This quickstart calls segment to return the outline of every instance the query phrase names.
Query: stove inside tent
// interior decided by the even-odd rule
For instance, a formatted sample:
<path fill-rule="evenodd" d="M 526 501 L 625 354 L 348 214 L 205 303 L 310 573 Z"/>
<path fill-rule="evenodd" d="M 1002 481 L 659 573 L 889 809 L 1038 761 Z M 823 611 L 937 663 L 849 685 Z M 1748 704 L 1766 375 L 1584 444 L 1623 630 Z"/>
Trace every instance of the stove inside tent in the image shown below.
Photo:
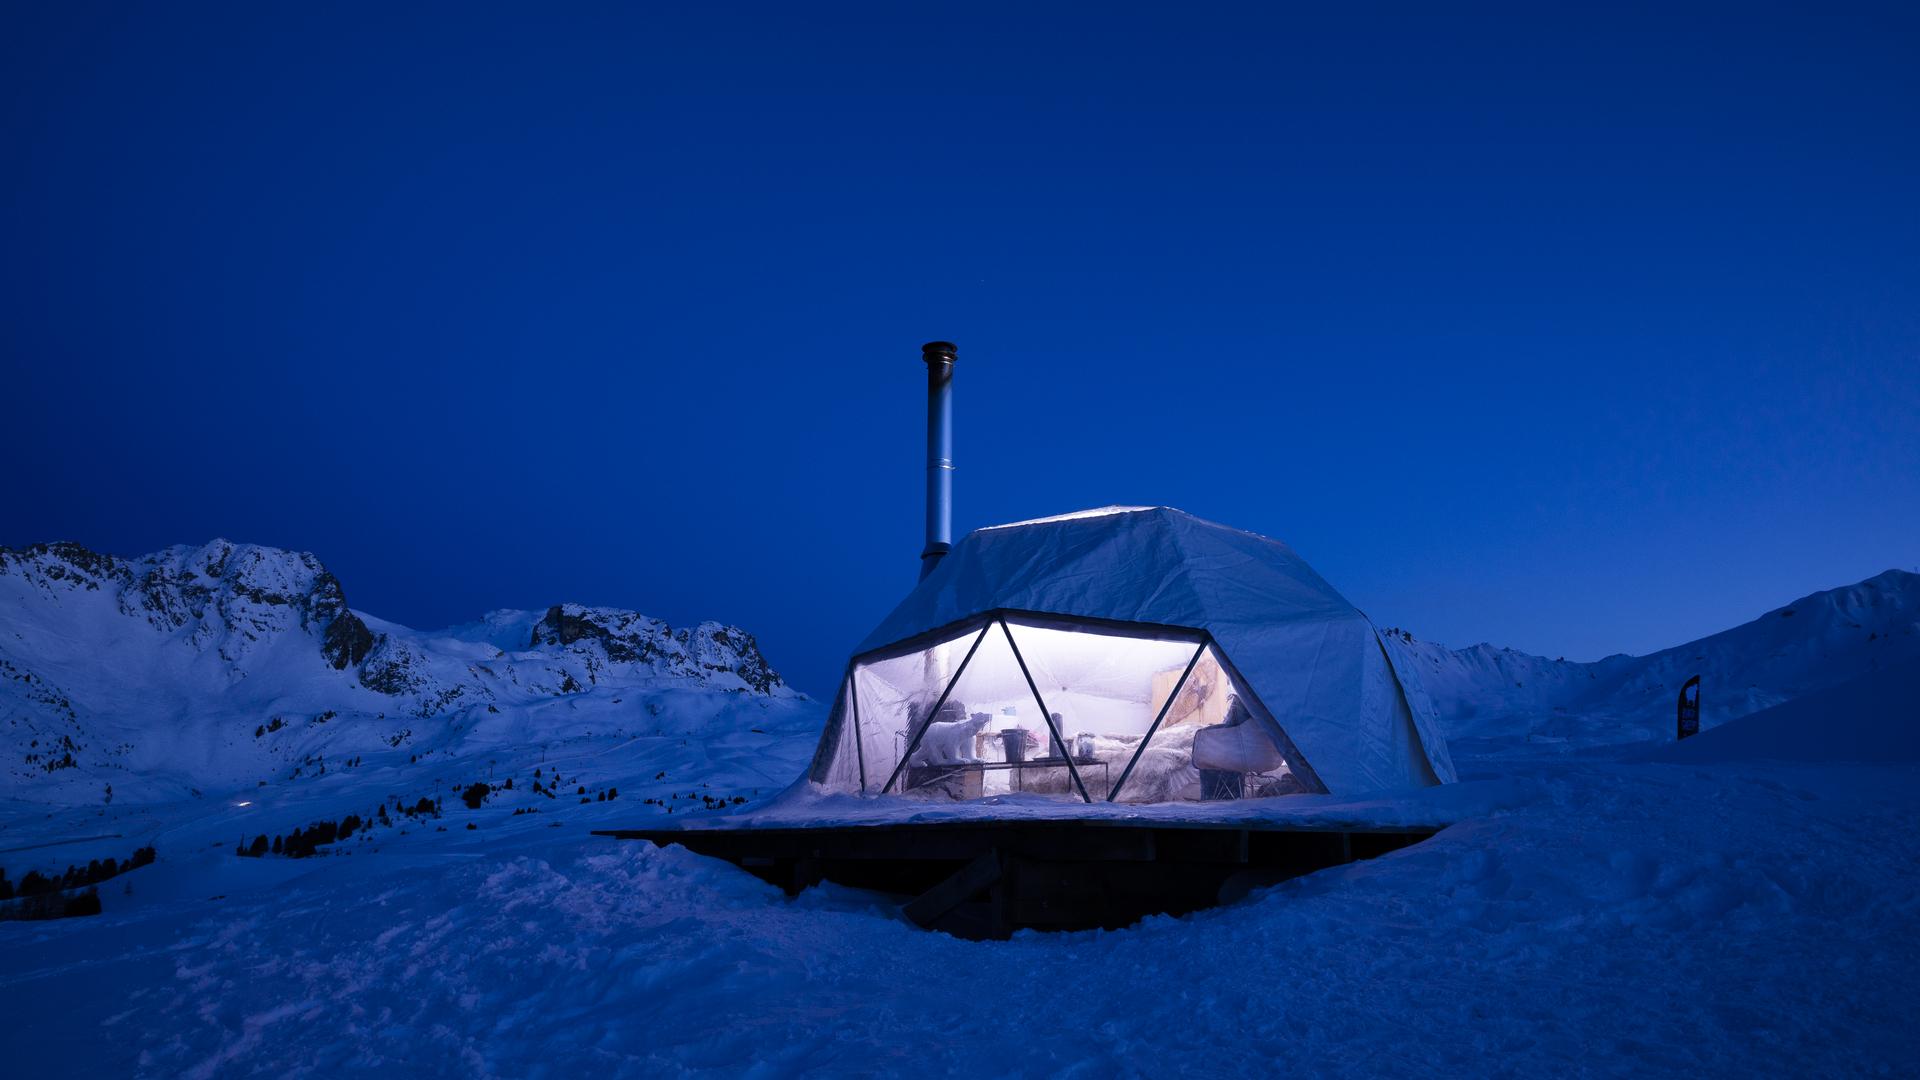
<path fill-rule="evenodd" d="M 1446 824 L 1431 817 L 1372 824 L 1353 810 L 1359 796 L 1440 786 L 1455 774 L 1416 671 L 1388 638 L 1283 543 L 1162 507 L 1112 507 L 976 530 L 954 545 L 947 540 L 950 441 L 944 433 L 954 349 L 937 342 L 927 347 L 930 393 L 928 536 L 919 584 L 853 652 L 808 773 L 769 807 L 686 826 L 611 832 L 726 858 L 792 890 L 825 879 L 911 897 L 904 910 L 918 922 L 968 936 L 999 937 L 1021 927 L 1123 926 L 1148 913 L 1195 910 L 1254 885 L 1404 846 Z"/>

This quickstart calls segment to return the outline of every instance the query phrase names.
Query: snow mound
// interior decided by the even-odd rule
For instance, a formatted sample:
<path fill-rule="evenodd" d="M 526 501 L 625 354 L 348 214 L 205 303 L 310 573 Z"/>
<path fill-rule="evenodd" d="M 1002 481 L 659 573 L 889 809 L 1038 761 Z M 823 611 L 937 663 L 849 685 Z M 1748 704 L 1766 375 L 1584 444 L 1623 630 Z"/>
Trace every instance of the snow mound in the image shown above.
<path fill-rule="evenodd" d="M 1755 760 L 1879 763 L 1920 762 L 1920 668 L 1904 667 L 1870 674 L 1760 712 L 1651 754 L 1650 760 L 1694 764 Z"/>

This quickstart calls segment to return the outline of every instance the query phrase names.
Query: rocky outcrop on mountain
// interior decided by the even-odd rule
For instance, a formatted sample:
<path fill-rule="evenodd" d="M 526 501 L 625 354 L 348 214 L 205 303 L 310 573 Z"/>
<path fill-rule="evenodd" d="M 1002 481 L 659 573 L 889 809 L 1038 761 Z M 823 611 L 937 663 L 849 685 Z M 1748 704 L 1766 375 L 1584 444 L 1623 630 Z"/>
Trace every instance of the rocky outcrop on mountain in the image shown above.
<path fill-rule="evenodd" d="M 529 648 L 552 647 L 568 648 L 588 661 L 590 676 L 596 681 L 609 664 L 650 664 L 667 676 L 697 679 L 723 673 L 738 678 L 744 687 L 765 694 L 783 686 L 783 681 L 766 660 L 753 636 L 737 628 L 706 621 L 691 629 L 672 630 L 665 622 L 622 610 L 565 604 L 552 606 L 531 631 Z"/>
<path fill-rule="evenodd" d="M 318 653 L 340 670 L 363 659 L 372 644 L 370 631 L 348 608 L 340 582 L 312 555 L 217 540 L 198 548 L 180 546 L 136 559 L 121 559 L 67 541 L 0 551 L 0 573 L 28 586 L 28 595 L 56 604 L 64 593 L 110 591 L 120 614 L 141 619 L 161 634 L 184 632 L 191 643 L 215 647 L 223 658 L 236 662 L 260 642 L 295 629 L 315 635 Z"/>
<path fill-rule="evenodd" d="M 199 760 L 222 753 L 243 761 L 280 755 L 309 764 L 330 748 L 379 745 L 397 749 L 437 730 L 387 719 L 446 721 L 596 694 L 595 713 L 629 711 L 651 723 L 644 695 L 686 690 L 793 697 L 748 633 L 710 622 L 682 631 L 635 612 L 563 603 L 544 613 L 494 611 L 482 624 L 421 633 L 354 613 L 339 580 L 312 554 L 214 540 L 131 559 L 105 555 L 68 542 L 0 550 L 0 764 L 14 781 L 111 775 L 118 791 L 131 791 L 135 768 L 146 758 Z"/>
<path fill-rule="evenodd" d="M 349 611 L 330 621 L 323 636 L 321 647 L 322 654 L 336 670 L 344 670 L 349 667 L 361 665 L 377 643 L 377 639 L 360 618 Z"/>
<path fill-rule="evenodd" d="M 553 605 L 534 627 L 528 647 L 571 646 L 584 642 L 596 645 L 607 660 L 619 663 L 648 663 L 665 654 L 671 654 L 675 643 L 669 627 L 664 622 L 631 612 L 571 604 Z"/>
<path fill-rule="evenodd" d="M 82 589 L 97 591 L 104 585 L 125 587 L 133 582 L 130 564 L 113 556 L 96 553 L 78 544 L 67 542 L 55 542 L 19 548 L 0 548 L 0 574 L 12 575 L 48 595 L 55 595 L 58 589 Z"/>
<path fill-rule="evenodd" d="M 410 642 L 389 634 L 382 634 L 377 637 L 360 667 L 359 678 L 361 685 L 378 693 L 398 697 L 419 693 L 430 685 L 432 662 L 424 651 Z"/>
<path fill-rule="evenodd" d="M 740 629 L 711 622 L 702 622 L 697 627 L 675 631 L 675 639 L 684 648 L 691 663 L 701 671 L 730 673 L 760 693 L 768 693 L 783 685 L 782 680 L 759 650 L 756 639 Z"/>

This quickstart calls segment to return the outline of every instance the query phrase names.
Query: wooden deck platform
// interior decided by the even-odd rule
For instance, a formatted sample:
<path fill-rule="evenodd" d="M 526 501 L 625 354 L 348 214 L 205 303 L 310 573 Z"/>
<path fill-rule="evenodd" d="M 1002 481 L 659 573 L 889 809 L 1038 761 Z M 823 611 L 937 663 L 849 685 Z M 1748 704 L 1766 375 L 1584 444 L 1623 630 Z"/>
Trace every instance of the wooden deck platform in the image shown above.
<path fill-rule="evenodd" d="M 894 895 L 912 922 L 968 939 L 1001 939 L 1020 929 L 1119 929 L 1152 914 L 1181 914 L 1239 899 L 1250 890 L 1309 872 L 1391 852 L 1434 835 L 1438 828 L 1352 827 L 1282 824 L 1228 824 L 1100 819 L 957 821 L 832 826 L 598 830 L 595 835 L 681 846 L 696 853 L 724 859 L 793 894 L 823 880 Z"/>

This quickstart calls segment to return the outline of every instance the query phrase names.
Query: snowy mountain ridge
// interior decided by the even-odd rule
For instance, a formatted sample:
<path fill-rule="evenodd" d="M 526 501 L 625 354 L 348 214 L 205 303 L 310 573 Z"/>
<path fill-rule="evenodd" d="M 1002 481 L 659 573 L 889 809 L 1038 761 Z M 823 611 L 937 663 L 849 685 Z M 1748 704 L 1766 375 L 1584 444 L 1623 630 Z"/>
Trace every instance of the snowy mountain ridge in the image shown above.
<path fill-rule="evenodd" d="M 692 691 L 794 699 L 749 633 L 711 621 L 681 630 L 634 612 L 561 603 L 543 612 L 497 611 L 468 626 L 423 633 L 351 611 L 339 580 L 312 554 L 217 540 L 127 559 L 62 542 L 0 551 L 0 748 L 9 795 L 58 801 L 103 799 L 118 783 L 121 796 L 172 793 L 259 775 L 293 775 L 359 749 L 406 746 L 466 716 L 568 701 L 614 725 L 628 714 L 648 719 L 646 695 Z"/>
<path fill-rule="evenodd" d="M 1512 741 L 1516 736 L 1582 745 L 1672 738 L 1675 700 L 1682 684 L 1694 674 L 1702 677 L 1702 727 L 1712 727 L 1866 674 L 1920 663 L 1920 574 L 1890 570 L 1855 584 L 1809 594 L 1732 629 L 1644 656 L 1613 655 L 1591 663 L 1556 660 L 1484 644 L 1458 649 L 1415 639 L 1403 629 L 1388 629 L 1417 659 L 1421 676 L 1457 749 L 1482 741 Z"/>

